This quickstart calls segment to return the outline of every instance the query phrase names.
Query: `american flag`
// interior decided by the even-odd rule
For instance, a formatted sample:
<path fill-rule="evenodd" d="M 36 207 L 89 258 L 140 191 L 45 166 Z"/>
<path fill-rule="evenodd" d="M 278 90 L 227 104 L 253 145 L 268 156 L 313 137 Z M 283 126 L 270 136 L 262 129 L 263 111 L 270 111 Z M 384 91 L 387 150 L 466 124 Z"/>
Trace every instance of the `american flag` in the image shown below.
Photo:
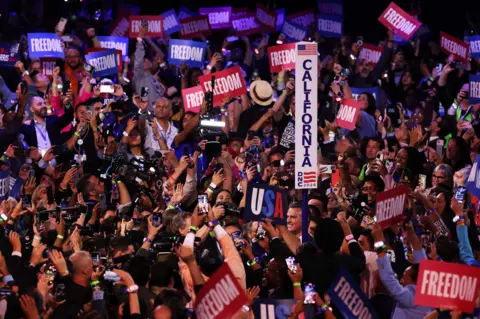
<path fill-rule="evenodd" d="M 318 52 L 317 51 L 317 44 L 299 44 L 298 47 L 298 55 L 301 56 L 314 55 L 316 56 Z"/>
<path fill-rule="evenodd" d="M 313 183 L 317 181 L 316 174 L 316 172 L 314 171 L 310 172 L 304 172 L 303 175 L 304 177 L 303 182 L 306 183 Z"/>

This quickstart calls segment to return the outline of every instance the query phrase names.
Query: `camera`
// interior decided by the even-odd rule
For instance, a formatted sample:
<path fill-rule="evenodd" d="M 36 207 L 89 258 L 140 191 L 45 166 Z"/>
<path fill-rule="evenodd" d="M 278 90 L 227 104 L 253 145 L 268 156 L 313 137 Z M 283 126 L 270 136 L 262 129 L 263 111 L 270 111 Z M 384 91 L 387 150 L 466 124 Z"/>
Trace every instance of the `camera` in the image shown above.
<path fill-rule="evenodd" d="M 240 217 L 241 217 L 242 213 L 240 209 L 235 207 L 229 203 L 225 202 L 219 202 L 214 206 L 223 206 L 225 210 L 225 216 L 228 215 L 236 215 Z"/>
<path fill-rule="evenodd" d="M 200 117 L 200 124 L 197 130 L 201 140 L 214 140 L 218 136 L 227 138 L 221 129 L 226 126 L 225 122 L 216 120 L 220 112 L 220 108 L 214 108 L 214 96 L 215 80 L 215 76 L 212 76 L 211 84 L 212 90 L 205 93 L 206 113 Z"/>

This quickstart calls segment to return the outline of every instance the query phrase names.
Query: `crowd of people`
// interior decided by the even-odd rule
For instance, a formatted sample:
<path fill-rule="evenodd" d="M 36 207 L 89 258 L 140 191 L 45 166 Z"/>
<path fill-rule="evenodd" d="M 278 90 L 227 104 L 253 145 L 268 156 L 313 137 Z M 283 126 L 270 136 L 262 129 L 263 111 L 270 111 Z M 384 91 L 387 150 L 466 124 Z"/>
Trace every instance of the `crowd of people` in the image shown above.
<path fill-rule="evenodd" d="M 255 299 L 299 300 L 288 318 L 297 318 L 306 310 L 304 287 L 314 288 L 315 318 L 343 318 L 326 292 L 341 269 L 346 268 L 370 302 L 379 318 L 471 318 L 456 309 L 436 309 L 418 305 L 414 301 L 420 259 L 428 259 L 479 267 L 478 198 L 465 190 L 472 166 L 480 152 L 479 105 L 469 103 L 468 77 L 479 70 L 475 58 L 465 65 L 439 51 L 436 41 L 423 43 L 417 35 L 412 42 L 396 43 L 390 29 L 376 44 L 384 49 L 375 66 L 358 57 L 362 43 L 346 35 L 338 39 L 325 38 L 316 31 L 309 40 L 318 43 L 318 188 L 308 190 L 308 225 L 302 224 L 302 194 L 294 185 L 295 155 L 295 70 L 270 73 L 266 48 L 276 45 L 278 34 L 256 34 L 221 44 L 202 38 L 208 45 L 204 69 L 168 64 L 168 38 L 149 39 L 143 26 L 137 39 L 131 39 L 121 74 L 95 79 L 84 59 L 85 49 L 100 47 L 93 21 L 84 18 L 69 22 L 59 36 L 72 33 L 74 41 L 65 43 L 65 60 L 58 60 L 51 77 L 44 75 L 40 61 L 23 56 L 15 64 L 16 75 L 0 76 L 0 214 L 0 318 L 195 318 L 196 296 L 215 271 L 226 262 L 249 300 L 234 316 L 240 318 L 254 317 Z M 208 93 L 199 113 L 185 111 L 181 91 L 198 85 L 199 76 L 236 66 L 240 67 L 250 91 L 239 97 L 224 99 L 220 105 L 213 105 Z M 285 225 L 243 218 L 249 182 L 287 189 L 288 197 Z M 403 220 L 383 230 L 376 220 L 376 195 L 405 184 L 410 189 Z M 337 127 L 335 116 L 342 98 L 353 98 L 352 89 L 366 89 L 357 98 L 362 107 L 353 131 Z M 202 126 L 204 116 L 226 123 L 221 129 Z M 302 240 L 302 229 L 307 227 L 311 240 Z M 379 94 L 368 93 L 376 86 Z M 111 87 L 110 94 L 100 88 Z"/>

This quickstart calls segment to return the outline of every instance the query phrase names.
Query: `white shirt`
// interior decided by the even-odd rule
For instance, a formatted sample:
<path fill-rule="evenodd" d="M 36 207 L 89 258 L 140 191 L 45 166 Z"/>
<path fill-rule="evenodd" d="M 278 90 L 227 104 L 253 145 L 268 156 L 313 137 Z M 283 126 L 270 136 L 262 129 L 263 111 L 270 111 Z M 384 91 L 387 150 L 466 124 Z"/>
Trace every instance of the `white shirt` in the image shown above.
<path fill-rule="evenodd" d="M 161 136 L 166 143 L 167 147 L 171 149 L 175 138 L 178 133 L 178 129 L 170 122 L 166 133 L 156 119 L 151 125 L 157 125 L 158 130 Z M 146 125 L 146 136 L 145 147 L 155 150 L 160 150 L 160 146 L 157 140 L 150 125 Z"/>
<path fill-rule="evenodd" d="M 51 143 L 48 134 L 46 127 L 46 120 L 42 123 L 40 123 L 35 120 L 34 121 L 34 125 L 36 133 L 38 150 L 42 156 L 46 153 L 47 150 L 51 147 Z"/>

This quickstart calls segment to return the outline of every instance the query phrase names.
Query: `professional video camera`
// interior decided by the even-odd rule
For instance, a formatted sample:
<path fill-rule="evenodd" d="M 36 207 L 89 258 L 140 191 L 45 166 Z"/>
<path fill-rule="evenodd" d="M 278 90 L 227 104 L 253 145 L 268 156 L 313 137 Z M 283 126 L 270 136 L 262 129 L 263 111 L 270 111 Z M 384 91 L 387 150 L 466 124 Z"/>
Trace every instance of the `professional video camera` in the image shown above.
<path fill-rule="evenodd" d="M 214 100 L 215 76 L 212 76 L 211 84 L 212 90 L 205 93 L 206 109 L 206 113 L 200 117 L 200 124 L 198 128 L 198 133 L 201 140 L 214 140 L 218 136 L 226 136 L 220 129 L 226 126 L 225 122 L 217 120 L 220 116 L 220 108 L 215 108 L 213 100 Z"/>
<path fill-rule="evenodd" d="M 234 206 L 229 203 L 225 202 L 217 202 L 215 206 L 223 206 L 225 210 L 225 216 L 229 215 L 233 216 L 235 215 L 239 217 L 241 217 L 243 214 L 242 210 Z"/>
<path fill-rule="evenodd" d="M 112 164 L 112 172 L 124 178 L 125 182 L 134 183 L 141 183 L 142 181 L 153 182 L 156 188 L 160 190 L 162 187 L 162 177 L 167 176 L 163 162 L 163 160 L 160 152 L 155 152 L 155 156 L 147 157 L 143 159 L 134 159 L 128 160 L 126 156 L 118 156 L 113 159 Z"/>

